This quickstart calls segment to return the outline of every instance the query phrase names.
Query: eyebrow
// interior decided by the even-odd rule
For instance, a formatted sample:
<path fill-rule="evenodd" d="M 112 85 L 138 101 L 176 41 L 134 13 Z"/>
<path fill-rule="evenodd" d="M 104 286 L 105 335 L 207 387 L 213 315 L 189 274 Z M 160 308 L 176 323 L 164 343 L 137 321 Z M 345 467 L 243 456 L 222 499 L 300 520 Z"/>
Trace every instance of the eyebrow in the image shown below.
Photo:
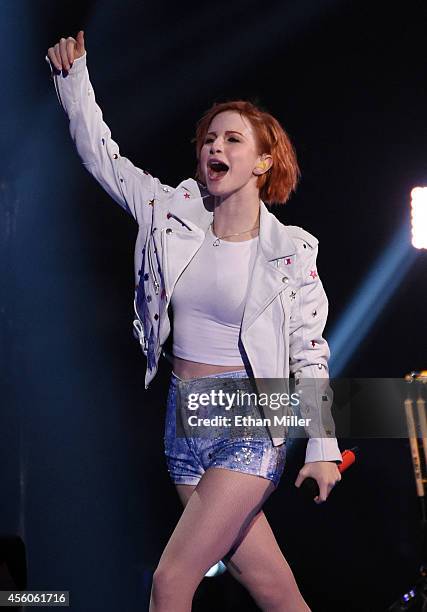
<path fill-rule="evenodd" d="M 244 137 L 240 132 L 233 130 L 228 130 L 230 131 L 226 131 L 225 134 L 236 133 Z M 213 131 L 209 132 L 208 131 L 207 135 L 211 134 L 217 136 L 217 133 Z"/>

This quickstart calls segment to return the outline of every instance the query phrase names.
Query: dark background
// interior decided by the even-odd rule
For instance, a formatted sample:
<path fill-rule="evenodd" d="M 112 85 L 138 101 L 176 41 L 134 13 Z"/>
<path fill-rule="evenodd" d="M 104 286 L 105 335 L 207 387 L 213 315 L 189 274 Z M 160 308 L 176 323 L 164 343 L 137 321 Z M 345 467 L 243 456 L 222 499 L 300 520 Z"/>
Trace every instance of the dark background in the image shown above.
<path fill-rule="evenodd" d="M 326 0 L 201 2 L 34 2 L 0 2 L 2 96 L 0 100 L 1 151 L 0 182 L 1 362 L 0 533 L 19 533 L 26 543 L 29 589 L 70 589 L 73 610 L 144 610 L 150 577 L 181 511 L 167 474 L 162 445 L 164 411 L 170 367 L 165 361 L 149 390 L 144 391 L 145 362 L 132 335 L 133 253 L 136 226 L 82 168 L 68 134 L 66 117 L 59 106 L 44 55 L 59 38 L 85 30 L 89 71 L 98 101 L 123 155 L 172 186 L 196 172 L 192 140 L 196 121 L 213 102 L 236 98 L 254 99 L 278 118 L 293 139 L 302 172 L 300 187 L 286 206 L 272 208 L 283 223 L 302 226 L 320 239 L 319 272 L 331 303 L 326 338 L 335 331 L 358 289 L 396 233 L 409 228 L 410 189 L 426 183 L 426 122 L 425 3 L 412 0 L 402 3 Z M 421 558 L 417 505 L 409 449 L 406 440 L 340 440 L 341 450 L 358 443 L 360 459 L 323 506 L 304 501 L 293 485 L 304 458 L 304 448 L 297 443 L 289 449 L 288 466 L 278 490 L 264 507 L 305 598 L 313 610 L 382 611 L 414 583 Z M 348 377 L 401 377 L 410 370 L 426 368 L 426 253 L 414 257 L 409 246 L 400 283 L 339 373 Z M 255 610 L 243 588 L 226 575 L 202 582 L 195 598 L 194 610 Z"/>

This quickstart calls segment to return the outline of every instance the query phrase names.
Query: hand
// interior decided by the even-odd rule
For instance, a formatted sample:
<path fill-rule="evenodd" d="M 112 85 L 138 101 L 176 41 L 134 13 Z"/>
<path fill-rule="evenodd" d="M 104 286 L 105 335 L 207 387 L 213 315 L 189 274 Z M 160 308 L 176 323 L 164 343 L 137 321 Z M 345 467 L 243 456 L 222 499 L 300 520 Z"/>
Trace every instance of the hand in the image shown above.
<path fill-rule="evenodd" d="M 330 461 L 318 461 L 314 462 L 305 463 L 299 472 L 294 485 L 298 487 L 301 485 L 305 478 L 310 477 L 314 478 L 319 486 L 319 495 L 314 497 L 314 501 L 319 504 L 326 501 L 327 498 L 334 485 L 341 480 L 341 475 L 336 464 Z"/>
<path fill-rule="evenodd" d="M 48 57 L 55 68 L 59 71 L 64 70 L 69 71 L 75 59 L 77 59 L 84 55 L 86 51 L 84 44 L 84 33 L 82 30 L 78 32 L 76 39 L 70 36 L 66 39 L 62 37 L 60 40 L 55 46 L 48 49 Z"/>

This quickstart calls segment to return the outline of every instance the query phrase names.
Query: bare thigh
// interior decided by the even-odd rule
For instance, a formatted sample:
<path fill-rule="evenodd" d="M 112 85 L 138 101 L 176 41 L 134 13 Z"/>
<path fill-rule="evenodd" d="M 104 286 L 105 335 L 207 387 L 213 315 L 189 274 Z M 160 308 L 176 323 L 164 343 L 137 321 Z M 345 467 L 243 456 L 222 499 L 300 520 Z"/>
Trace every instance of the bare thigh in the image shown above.
<path fill-rule="evenodd" d="M 263 510 L 260 510 L 252 519 L 234 543 L 229 551 L 222 557 L 222 561 L 226 564 L 229 571 L 238 581 L 244 583 L 246 575 L 250 575 L 256 567 L 257 571 L 261 565 L 265 567 L 267 571 L 277 571 L 277 565 L 289 567 L 283 555 L 268 521 Z M 184 506 L 185 507 L 194 490 L 196 489 L 196 485 L 176 485 L 177 492 Z M 212 563 L 217 563 L 218 559 Z"/>
<path fill-rule="evenodd" d="M 273 483 L 267 479 L 239 472 L 218 468 L 211 468 L 206 471 L 198 484 L 186 499 L 185 508 L 164 550 L 160 560 L 158 570 L 166 570 L 169 575 L 177 575 L 193 576 L 196 587 L 208 569 L 228 552 L 236 541 L 242 536 L 271 493 L 274 489 Z"/>
<path fill-rule="evenodd" d="M 287 610 L 309 610 L 300 593 L 291 569 L 280 548 L 265 514 L 261 508 L 241 531 L 231 547 L 222 558 L 232 576 L 246 588 L 263 609 L 269 609 L 272 600 L 284 601 Z M 197 485 L 176 485 L 177 492 L 185 508 Z M 277 584 L 282 592 L 277 593 Z M 212 565 L 217 562 L 219 558 L 213 561 Z M 275 607 L 271 605 L 271 610 Z"/>

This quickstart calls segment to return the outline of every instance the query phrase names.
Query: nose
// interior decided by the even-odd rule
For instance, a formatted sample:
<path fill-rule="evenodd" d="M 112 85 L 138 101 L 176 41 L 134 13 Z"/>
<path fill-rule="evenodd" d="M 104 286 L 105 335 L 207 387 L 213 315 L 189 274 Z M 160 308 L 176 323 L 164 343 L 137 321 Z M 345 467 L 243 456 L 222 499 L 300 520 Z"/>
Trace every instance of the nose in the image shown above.
<path fill-rule="evenodd" d="M 217 138 L 212 142 L 210 144 L 210 154 L 212 154 L 216 152 L 221 151 L 220 142 L 218 138 Z"/>

